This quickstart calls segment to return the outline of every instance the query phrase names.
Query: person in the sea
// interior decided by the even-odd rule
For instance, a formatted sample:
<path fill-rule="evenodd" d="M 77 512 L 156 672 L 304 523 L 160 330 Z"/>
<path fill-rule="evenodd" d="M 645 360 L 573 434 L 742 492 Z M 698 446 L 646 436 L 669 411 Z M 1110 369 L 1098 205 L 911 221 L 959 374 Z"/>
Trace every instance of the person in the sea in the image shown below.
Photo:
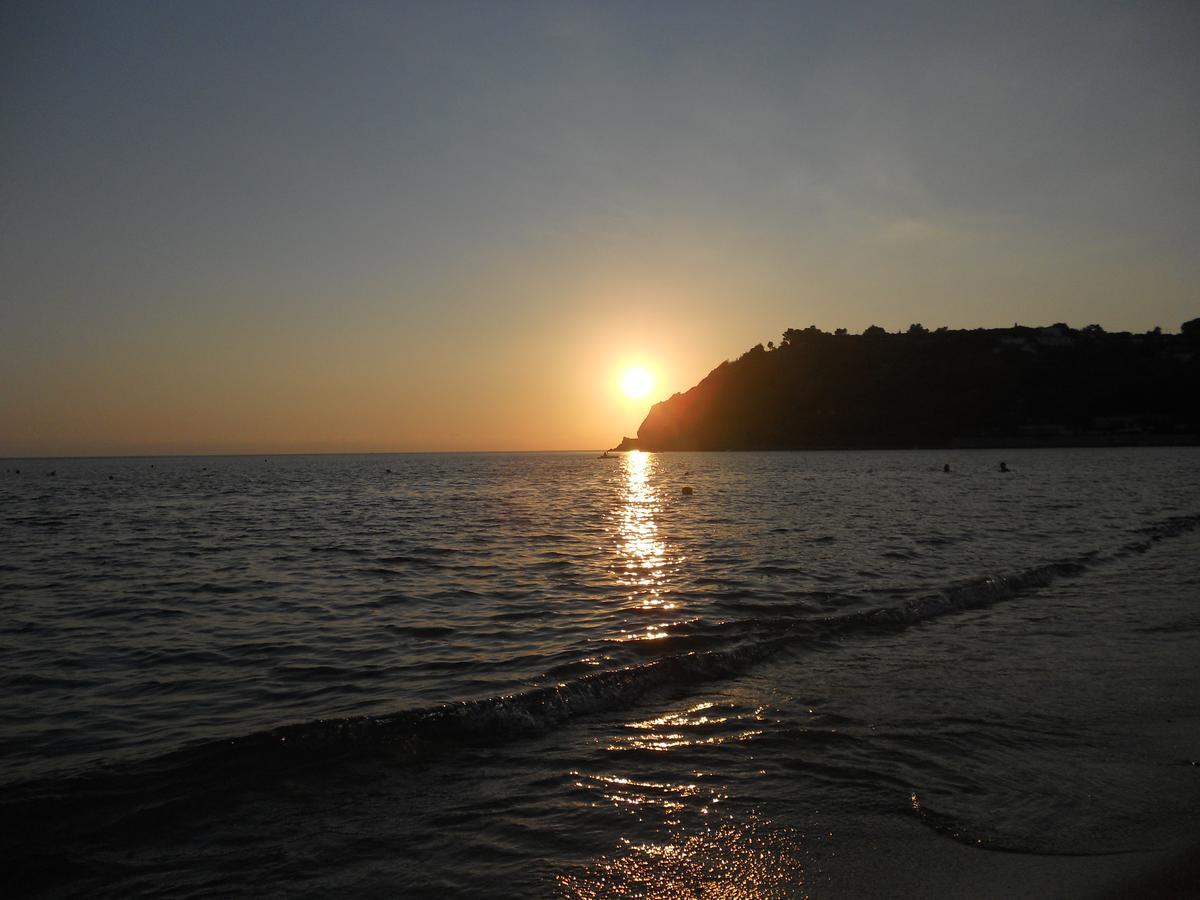
<path fill-rule="evenodd" d="M 1006 473 L 1010 471 L 1007 466 L 1007 464 L 1005 461 L 1001 461 L 999 465 L 999 471 Z"/>
<path fill-rule="evenodd" d="M 950 466 L 947 462 L 943 467 L 943 471 L 944 473 L 948 473 L 951 471 Z"/>

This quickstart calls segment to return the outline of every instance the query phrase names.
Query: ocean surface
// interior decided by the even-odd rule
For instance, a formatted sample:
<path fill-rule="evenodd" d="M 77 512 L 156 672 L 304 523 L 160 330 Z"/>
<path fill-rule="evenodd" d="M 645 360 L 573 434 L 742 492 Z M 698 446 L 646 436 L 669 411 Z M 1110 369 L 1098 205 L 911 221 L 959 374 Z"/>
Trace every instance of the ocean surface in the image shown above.
<path fill-rule="evenodd" d="M 364 455 L 0 461 L 0 853 L 8 893 L 56 896 L 890 896 L 924 870 L 964 872 L 954 888 L 927 884 L 927 894 L 988 896 L 984 875 L 1023 857 L 1114 860 L 1200 834 L 1200 449 L 1133 449 L 783 453 Z"/>

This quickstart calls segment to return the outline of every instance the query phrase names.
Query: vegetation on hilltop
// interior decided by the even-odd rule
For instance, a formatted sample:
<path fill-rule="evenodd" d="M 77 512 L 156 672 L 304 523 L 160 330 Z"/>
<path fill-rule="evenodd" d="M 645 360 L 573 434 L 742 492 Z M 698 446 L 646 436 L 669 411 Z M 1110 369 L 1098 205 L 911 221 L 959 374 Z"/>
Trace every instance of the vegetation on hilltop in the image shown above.
<path fill-rule="evenodd" d="M 1200 319 L 1192 319 L 1175 335 L 1156 329 L 1145 334 L 1109 333 L 1096 324 L 1079 330 L 1060 324 L 1043 327 L 931 331 L 918 324 L 893 335 L 874 325 L 858 336 L 841 329 L 829 334 L 813 326 L 785 331 L 779 344 L 757 345 L 737 359 L 722 363 L 693 388 L 654 405 L 634 438 L 626 438 L 617 449 L 687 450 L 994 446 L 1147 443 L 1197 443 L 1200 421 Z"/>

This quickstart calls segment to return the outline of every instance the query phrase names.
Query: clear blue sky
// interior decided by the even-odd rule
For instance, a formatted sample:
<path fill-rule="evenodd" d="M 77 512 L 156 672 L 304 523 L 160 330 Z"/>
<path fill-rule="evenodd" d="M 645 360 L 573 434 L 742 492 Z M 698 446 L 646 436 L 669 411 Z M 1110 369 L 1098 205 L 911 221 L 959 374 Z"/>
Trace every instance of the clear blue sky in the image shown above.
<path fill-rule="evenodd" d="M 1015 322 L 1172 329 L 1200 313 L 1200 3 L 1171 3 L 268 3 L 5 3 L 0 12 L 0 454 L 377 449 L 569 448 L 606 446 L 635 429 L 651 401 L 691 385 L 719 362 L 790 327 L 998 326 Z M 635 361 L 655 370 L 656 395 L 634 403 L 615 389 L 622 367 Z"/>

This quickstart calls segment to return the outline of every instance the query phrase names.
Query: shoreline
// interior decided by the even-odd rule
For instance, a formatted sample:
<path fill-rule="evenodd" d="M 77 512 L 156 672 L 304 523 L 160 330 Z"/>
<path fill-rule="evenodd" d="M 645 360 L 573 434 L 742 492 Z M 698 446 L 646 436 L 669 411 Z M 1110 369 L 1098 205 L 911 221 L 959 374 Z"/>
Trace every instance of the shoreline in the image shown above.
<path fill-rule="evenodd" d="M 1124 878 L 1116 879 L 1113 885 L 1095 895 L 1095 900 L 1192 900 L 1200 897 L 1200 836 L 1182 840 L 1172 847 L 1137 855 L 1142 864 Z"/>
<path fill-rule="evenodd" d="M 889 885 L 894 896 L 958 897 L 1036 897 L 1057 900 L 1195 900 L 1200 897 L 1200 836 L 1191 836 L 1165 848 L 1093 855 L 1066 855 L 992 851 L 967 846 L 924 832 L 913 823 L 877 820 L 875 831 L 844 834 L 834 860 L 817 860 L 805 879 L 813 897 L 871 897 L 881 884 Z"/>

